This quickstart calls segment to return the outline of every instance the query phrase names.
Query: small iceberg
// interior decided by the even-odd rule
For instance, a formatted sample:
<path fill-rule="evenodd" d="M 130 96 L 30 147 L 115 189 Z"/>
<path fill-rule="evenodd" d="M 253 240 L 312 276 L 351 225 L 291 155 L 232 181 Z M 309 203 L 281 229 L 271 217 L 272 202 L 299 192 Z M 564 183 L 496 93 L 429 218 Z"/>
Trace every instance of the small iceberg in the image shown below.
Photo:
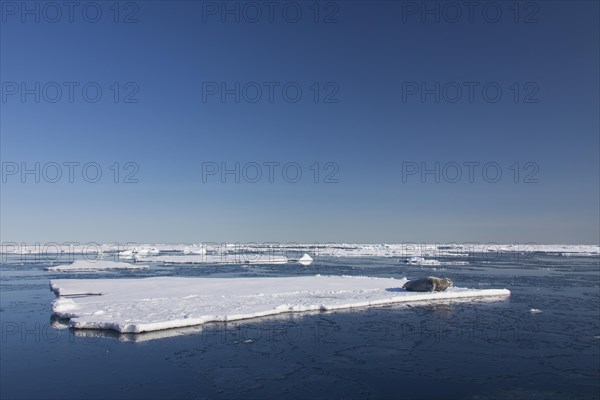
<path fill-rule="evenodd" d="M 306 266 L 310 265 L 313 261 L 313 258 L 309 255 L 306 253 L 297 261 L 301 264 L 305 266 Z"/>

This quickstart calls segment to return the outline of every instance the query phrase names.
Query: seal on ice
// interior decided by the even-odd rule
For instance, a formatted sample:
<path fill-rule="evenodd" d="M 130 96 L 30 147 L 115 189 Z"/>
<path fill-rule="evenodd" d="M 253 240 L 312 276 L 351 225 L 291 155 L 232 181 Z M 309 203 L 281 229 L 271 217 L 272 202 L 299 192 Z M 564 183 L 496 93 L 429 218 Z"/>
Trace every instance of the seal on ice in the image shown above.
<path fill-rule="evenodd" d="M 453 281 L 448 278 L 427 277 L 425 278 L 409 281 L 403 285 L 403 288 L 408 291 L 428 292 L 437 291 L 445 291 L 448 287 L 453 285 Z"/>

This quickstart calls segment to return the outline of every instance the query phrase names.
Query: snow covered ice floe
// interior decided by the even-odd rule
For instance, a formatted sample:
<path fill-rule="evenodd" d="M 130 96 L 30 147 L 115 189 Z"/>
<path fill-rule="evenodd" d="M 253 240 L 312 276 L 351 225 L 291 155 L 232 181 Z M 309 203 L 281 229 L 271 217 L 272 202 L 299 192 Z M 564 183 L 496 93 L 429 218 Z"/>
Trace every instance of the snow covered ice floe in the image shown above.
<path fill-rule="evenodd" d="M 307 254 L 298 260 L 292 260 L 282 256 L 277 256 L 270 254 L 241 254 L 225 255 L 203 254 L 190 254 L 186 255 L 169 255 L 149 257 L 139 257 L 135 260 L 139 262 L 161 262 L 165 264 L 284 264 L 292 262 L 297 262 L 304 265 L 308 265 L 312 262 L 312 258 Z"/>
<path fill-rule="evenodd" d="M 76 260 L 70 264 L 64 264 L 44 268 L 48 271 L 58 271 L 65 272 L 69 271 L 74 272 L 103 270 L 124 269 L 147 269 L 148 265 L 139 265 L 123 262 L 116 262 L 101 260 L 87 261 L 89 260 Z"/>
<path fill-rule="evenodd" d="M 511 295 L 508 289 L 472 289 L 452 287 L 443 292 L 408 292 L 401 288 L 407 279 L 342 276 L 325 276 L 317 275 L 292 277 L 228 278 L 161 277 L 134 279 L 85 279 L 51 280 L 51 287 L 60 297 L 52 302 L 53 315 L 63 318 L 70 318 L 69 324 L 75 328 L 88 329 L 109 329 L 124 333 L 137 333 L 199 325 L 209 322 L 238 320 L 290 312 L 321 311 L 420 301 L 434 301 L 454 299 L 486 298 Z"/>

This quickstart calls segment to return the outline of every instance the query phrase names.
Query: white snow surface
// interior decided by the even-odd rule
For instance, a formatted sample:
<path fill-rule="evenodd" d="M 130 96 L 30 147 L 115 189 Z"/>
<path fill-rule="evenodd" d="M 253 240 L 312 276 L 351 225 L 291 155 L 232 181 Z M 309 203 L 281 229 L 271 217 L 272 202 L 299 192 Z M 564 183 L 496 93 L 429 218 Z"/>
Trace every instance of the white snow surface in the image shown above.
<path fill-rule="evenodd" d="M 70 264 L 63 264 L 44 268 L 49 271 L 74 272 L 121 269 L 147 269 L 148 265 L 139 265 L 123 262 L 116 262 L 100 260 L 86 261 L 88 260 L 76 260 Z"/>
<path fill-rule="evenodd" d="M 195 254 L 191 255 L 171 255 L 144 257 L 135 258 L 137 262 L 161 262 L 165 264 L 284 264 L 289 262 L 288 258 L 280 256 L 266 255 L 262 254 L 242 255 L 238 254 L 234 255 L 218 255 Z"/>
<path fill-rule="evenodd" d="M 109 329 L 124 333 L 137 333 L 192 326 L 215 321 L 231 321 L 290 312 L 334 310 L 397 303 L 455 299 L 505 297 L 511 295 L 508 289 L 472 289 L 452 287 L 443 292 L 408 292 L 401 288 L 407 279 L 342 276 L 317 276 L 238 278 L 158 277 L 135 279 L 61 279 L 51 281 L 51 287 L 60 297 L 52 303 L 53 313 L 59 317 L 70 318 L 69 325 L 82 329 Z"/>

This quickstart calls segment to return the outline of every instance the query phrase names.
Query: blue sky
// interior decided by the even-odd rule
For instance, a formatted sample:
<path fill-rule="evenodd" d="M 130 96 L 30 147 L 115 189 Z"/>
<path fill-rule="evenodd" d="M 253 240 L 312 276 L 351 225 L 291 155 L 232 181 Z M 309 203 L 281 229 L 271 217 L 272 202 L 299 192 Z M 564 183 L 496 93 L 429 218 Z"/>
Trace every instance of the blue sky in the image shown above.
<path fill-rule="evenodd" d="M 252 23 L 254 9 L 241 2 L 150 1 L 121 2 L 116 16 L 112 1 L 101 1 L 83 10 L 74 9 L 72 23 L 65 7 L 60 18 L 42 3 L 27 2 L 33 13 L 23 13 L 21 2 L 3 2 L 0 45 L 2 190 L 1 195 L 1 241 L 192 242 L 212 241 L 343 242 L 473 242 L 599 243 L 599 3 L 591 1 L 519 2 L 517 18 L 513 2 L 477 2 L 471 22 L 463 5 L 459 22 L 443 2 L 427 2 L 435 14 L 420 14 L 421 2 L 361 1 L 321 2 L 316 24 L 314 2 L 275 2 L 272 24 L 267 9 L 258 2 L 263 17 Z M 233 169 L 240 165 L 240 182 L 231 174 L 202 176 L 208 165 Z M 440 182 L 431 174 L 402 176 L 408 165 L 433 169 L 439 164 Z M 80 170 L 90 162 L 103 173 L 96 184 Z M 486 164 L 503 172 L 497 183 L 481 172 Z M 303 172 L 296 184 L 281 169 L 287 164 Z M 22 176 L 23 167 L 33 169 L 39 163 L 40 183 L 33 174 Z M 52 184 L 54 162 L 61 166 L 62 178 Z M 439 83 L 439 102 L 424 91 Z M 67 179 L 68 162 L 76 162 L 72 183 Z M 477 162 L 471 183 L 465 163 Z M 262 178 L 252 183 L 256 163 L 262 168 Z M 265 163 L 272 163 L 275 173 L 270 183 Z M 452 182 L 456 165 L 461 166 L 462 177 Z M 95 5 L 99 5 L 102 15 L 93 23 Z M 122 182 L 131 171 L 137 183 Z M 234 92 L 221 97 L 221 84 Z M 493 23 L 496 4 L 502 13 Z M 337 182 L 323 182 L 330 172 Z M 98 86 L 103 95 L 92 103 Z M 468 87 L 474 87 L 472 102 L 468 97 Z M 222 16 L 223 6 L 235 11 Z M 303 14 L 291 23 L 298 8 Z M 498 87 L 503 95 L 493 102 Z M 267 88 L 274 87 L 272 102 Z M 303 95 L 295 101 L 297 87 Z"/>

